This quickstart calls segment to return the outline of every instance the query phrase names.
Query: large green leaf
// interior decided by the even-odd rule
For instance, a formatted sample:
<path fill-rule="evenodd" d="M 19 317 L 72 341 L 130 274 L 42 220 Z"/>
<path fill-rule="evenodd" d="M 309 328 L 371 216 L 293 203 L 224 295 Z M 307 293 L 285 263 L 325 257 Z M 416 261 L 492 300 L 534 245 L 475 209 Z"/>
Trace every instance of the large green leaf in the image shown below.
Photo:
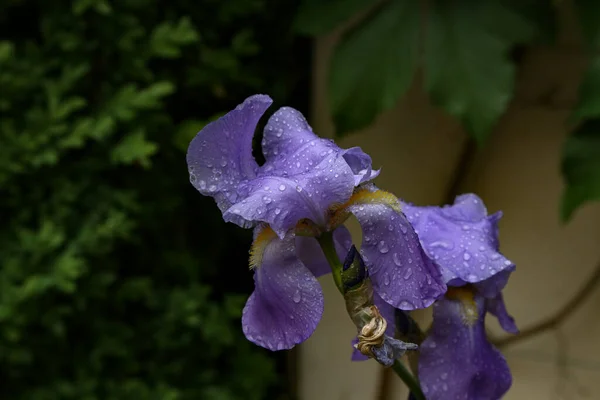
<path fill-rule="evenodd" d="M 561 204 L 561 216 L 563 220 L 568 220 L 576 209 L 586 202 L 600 200 L 600 118 L 587 121 L 581 125 L 567 141 L 563 150 L 562 171 L 566 181 L 566 185 Z"/>
<path fill-rule="evenodd" d="M 442 0 L 432 1 L 427 21 L 425 75 L 425 86 L 434 103 L 461 120 L 469 133 L 480 143 L 486 139 L 495 123 L 505 110 L 513 94 L 515 67 L 509 58 L 509 52 L 516 44 L 528 42 L 536 36 L 535 26 L 526 17 L 497 0 L 485 2 L 450 2 Z"/>
<path fill-rule="evenodd" d="M 419 2 L 409 2 L 393 1 L 382 7 L 345 35 L 336 49 L 333 58 L 330 74 L 330 102 L 338 135 L 367 126 L 371 123 L 380 112 L 392 107 L 408 88 L 414 76 L 417 64 L 419 25 Z"/>
<path fill-rule="evenodd" d="M 339 24 L 347 20 L 352 16 L 362 10 L 375 3 L 378 0 L 331 0 L 327 1 L 315 0 L 304 0 L 297 13 L 294 23 L 294 30 L 300 33 L 314 36 L 326 33 L 334 28 Z"/>
<path fill-rule="evenodd" d="M 572 120 L 578 120 L 587 118 L 600 117 L 600 57 L 596 57 L 591 60 L 583 80 L 579 88 L 579 93 L 578 102 L 572 115 Z"/>

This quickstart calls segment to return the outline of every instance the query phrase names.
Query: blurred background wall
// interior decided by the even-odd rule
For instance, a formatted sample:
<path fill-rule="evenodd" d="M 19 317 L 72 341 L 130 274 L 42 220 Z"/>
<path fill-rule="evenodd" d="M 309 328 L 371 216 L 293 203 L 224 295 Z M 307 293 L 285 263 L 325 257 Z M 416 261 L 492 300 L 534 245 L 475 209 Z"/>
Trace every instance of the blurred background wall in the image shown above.
<path fill-rule="evenodd" d="M 342 147 L 360 146 L 372 156 L 375 166 L 384 168 L 375 183 L 400 197 L 422 205 L 439 205 L 453 201 L 454 192 L 474 192 L 482 197 L 490 212 L 501 210 L 505 213 L 500 223 L 501 251 L 517 264 L 517 269 L 504 292 L 508 309 L 522 331 L 553 316 L 577 295 L 599 267 L 600 253 L 600 205 L 589 205 L 582 207 L 567 225 L 560 223 L 558 212 L 563 183 L 559 168 L 563 144 L 568 134 L 567 119 L 576 100 L 578 86 L 586 63 L 578 48 L 578 35 L 568 10 L 562 9 L 563 28 L 557 47 L 534 47 L 524 55 L 518 79 L 515 97 L 484 148 L 479 149 L 470 142 L 459 123 L 431 105 L 419 82 L 415 82 L 406 96 L 392 110 L 385 112 L 369 127 L 341 140 Z M 596 291 L 558 327 L 502 347 L 513 373 L 514 384 L 505 399 L 600 399 L 600 321 L 598 317 L 600 290 Z M 324 276 L 322 280 L 327 301 L 324 319 L 313 336 L 300 347 L 300 399 L 405 400 L 407 392 L 396 376 L 373 362 L 350 363 L 348 344 L 353 337 L 353 327 L 344 314 L 343 302 L 331 280 Z M 339 30 L 317 39 L 314 48 L 312 122 L 316 132 L 331 135 L 334 130 L 327 101 L 327 76 L 333 49 L 340 37 Z M 487 318 L 492 337 L 504 337 L 494 318 Z M 353 234 L 360 236 L 358 224 L 351 224 Z"/>

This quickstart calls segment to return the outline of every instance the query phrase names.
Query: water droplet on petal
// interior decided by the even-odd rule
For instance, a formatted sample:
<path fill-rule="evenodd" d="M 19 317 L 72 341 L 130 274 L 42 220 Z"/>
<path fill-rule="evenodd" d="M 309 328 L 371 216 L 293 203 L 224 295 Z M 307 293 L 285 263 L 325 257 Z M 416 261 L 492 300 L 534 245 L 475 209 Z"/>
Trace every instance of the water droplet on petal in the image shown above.
<path fill-rule="evenodd" d="M 389 250 L 389 248 L 385 242 L 383 240 L 378 243 L 378 247 L 379 251 L 383 254 L 387 253 Z"/>
<path fill-rule="evenodd" d="M 302 192 L 302 190 L 303 190 L 301 186 L 296 186 L 296 191 L 298 192 Z"/>
<path fill-rule="evenodd" d="M 282 191 L 284 191 L 286 188 L 286 186 L 282 184 L 279 186 L 279 190 Z"/>
<path fill-rule="evenodd" d="M 405 273 L 404 275 L 404 279 L 406 280 L 410 279 L 410 278 L 412 274 L 412 268 L 408 268 Z"/>
<path fill-rule="evenodd" d="M 199 183 L 200 189 L 204 190 L 206 187 L 206 182 L 203 180 L 201 180 L 197 183 Z"/>
<path fill-rule="evenodd" d="M 398 266 L 402 266 L 403 264 L 401 259 L 398 253 L 393 253 L 393 259 L 394 263 Z"/>
<path fill-rule="evenodd" d="M 440 241 L 431 242 L 430 247 L 436 248 L 451 249 L 454 247 L 454 244 L 451 242 L 442 241 L 440 240 Z"/>
<path fill-rule="evenodd" d="M 299 303 L 301 300 L 301 296 L 300 291 L 297 290 L 294 294 L 292 298 L 294 302 L 295 303 Z"/>
<path fill-rule="evenodd" d="M 268 204 L 272 202 L 272 199 L 270 197 L 266 196 L 263 197 L 263 202 L 266 204 Z"/>
<path fill-rule="evenodd" d="M 220 164 L 222 167 L 226 167 L 227 165 L 227 161 L 224 159 L 223 159 Z"/>
<path fill-rule="evenodd" d="M 466 261 L 470 260 L 471 256 L 468 252 L 465 252 L 463 255 L 463 259 Z"/>
<path fill-rule="evenodd" d="M 386 274 L 385 272 L 384 277 L 384 283 L 387 287 L 390 283 L 390 278 L 387 272 Z"/>
<path fill-rule="evenodd" d="M 278 208 L 277 207 L 274 211 L 276 215 L 279 215 L 281 213 L 281 209 Z"/>
<path fill-rule="evenodd" d="M 217 187 L 214 185 L 212 185 L 208 187 L 208 191 L 211 192 L 213 192 L 217 190 Z"/>
<path fill-rule="evenodd" d="M 466 231 L 470 229 L 470 226 L 465 224 L 465 225 L 462 226 L 462 229 Z"/>
<path fill-rule="evenodd" d="M 511 261 L 507 260 L 505 260 L 504 263 L 506 266 L 510 266 L 512 264 Z"/>
<path fill-rule="evenodd" d="M 494 253 L 491 255 L 491 259 L 493 260 L 497 260 L 501 257 L 500 254 L 496 253 Z"/>

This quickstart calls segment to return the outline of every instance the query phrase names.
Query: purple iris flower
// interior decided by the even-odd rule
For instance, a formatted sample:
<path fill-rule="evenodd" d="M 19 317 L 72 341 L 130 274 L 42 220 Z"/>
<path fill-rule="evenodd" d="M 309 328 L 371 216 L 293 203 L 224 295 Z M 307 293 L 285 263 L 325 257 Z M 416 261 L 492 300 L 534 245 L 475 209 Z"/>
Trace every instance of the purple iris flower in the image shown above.
<path fill-rule="evenodd" d="M 253 95 L 226 115 L 203 128 L 192 141 L 188 149 L 187 160 L 191 183 L 202 194 L 214 198 L 225 220 L 246 228 L 254 227 L 254 239 L 251 250 L 250 264 L 254 271 L 255 289 L 245 305 L 242 320 L 243 330 L 248 339 L 257 344 L 272 350 L 288 349 L 305 340 L 314 332 L 323 312 L 323 295 L 316 277 L 331 271 L 316 238 L 323 232 L 332 232 L 339 258 L 343 260 L 351 245 L 351 238 L 343 223 L 350 214 L 354 214 L 362 226 L 364 234 L 362 252 L 375 290 L 389 305 L 406 310 L 430 306 L 446 289 L 438 269 L 425 254 L 411 225 L 401 212 L 396 198 L 367 183 L 380 173 L 371 168 L 371 158 L 359 148 L 341 149 L 330 140 L 318 138 L 299 111 L 288 107 L 281 108 L 269 119 L 264 130 L 262 147 L 266 162 L 260 167 L 252 156 L 252 140 L 258 121 L 273 101 L 266 95 Z"/>
<path fill-rule="evenodd" d="M 501 398 L 511 386 L 512 378 L 506 361 L 500 352 L 487 340 L 484 323 L 485 314 L 489 311 L 497 317 L 503 329 L 511 333 L 518 333 L 517 328 L 511 316 L 507 313 L 501 292 L 516 266 L 499 252 L 498 231 L 497 225 L 501 212 L 489 216 L 481 199 L 473 194 L 457 196 L 454 205 L 442 207 L 420 207 L 404 204 L 403 209 L 418 234 L 425 251 L 440 267 L 446 283 L 450 286 L 445 296 L 434 304 L 433 323 L 428 336 L 420 346 L 419 375 L 423 391 L 429 400 L 445 399 L 492 400 Z"/>

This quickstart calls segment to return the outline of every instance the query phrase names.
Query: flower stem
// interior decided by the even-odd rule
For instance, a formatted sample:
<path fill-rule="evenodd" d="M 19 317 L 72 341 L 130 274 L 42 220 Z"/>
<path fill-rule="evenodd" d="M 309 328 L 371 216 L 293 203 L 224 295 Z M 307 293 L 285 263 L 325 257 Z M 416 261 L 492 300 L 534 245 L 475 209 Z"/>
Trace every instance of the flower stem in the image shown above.
<path fill-rule="evenodd" d="M 421 389 L 418 381 L 399 360 L 396 360 L 393 365 L 392 368 L 397 375 L 398 375 L 411 391 L 414 399 L 417 400 L 426 400 L 426 399 Z"/>
<path fill-rule="evenodd" d="M 317 239 L 332 271 L 333 278 L 336 286 L 342 295 L 346 295 L 342 281 L 342 272 L 343 266 L 339 259 L 336 251 L 332 232 L 325 232 L 319 237 Z M 418 381 L 404 366 L 400 361 L 396 360 L 392 367 L 393 371 L 398 375 L 411 391 L 415 400 L 426 400 L 421 389 Z"/>
<path fill-rule="evenodd" d="M 338 289 L 343 296 L 344 293 L 341 275 L 343 266 L 340 261 L 336 252 L 333 236 L 333 232 L 325 232 L 317 239 L 326 258 L 330 266 L 335 284 Z"/>

